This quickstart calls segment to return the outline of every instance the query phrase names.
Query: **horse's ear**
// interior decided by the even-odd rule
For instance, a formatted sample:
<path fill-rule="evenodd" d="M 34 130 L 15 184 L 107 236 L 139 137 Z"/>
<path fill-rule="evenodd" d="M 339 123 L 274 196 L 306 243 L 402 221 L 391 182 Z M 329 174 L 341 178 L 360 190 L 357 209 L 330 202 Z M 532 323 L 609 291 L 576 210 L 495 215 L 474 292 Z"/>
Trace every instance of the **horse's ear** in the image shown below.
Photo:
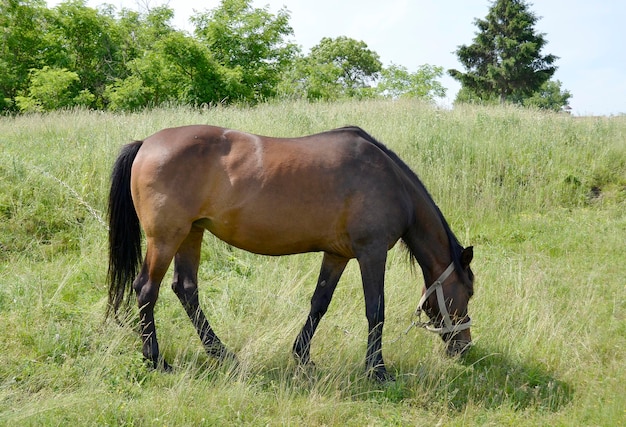
<path fill-rule="evenodd" d="M 462 250 L 461 255 L 461 264 L 463 268 L 468 268 L 471 261 L 472 261 L 473 257 L 473 246 L 470 246 Z"/>

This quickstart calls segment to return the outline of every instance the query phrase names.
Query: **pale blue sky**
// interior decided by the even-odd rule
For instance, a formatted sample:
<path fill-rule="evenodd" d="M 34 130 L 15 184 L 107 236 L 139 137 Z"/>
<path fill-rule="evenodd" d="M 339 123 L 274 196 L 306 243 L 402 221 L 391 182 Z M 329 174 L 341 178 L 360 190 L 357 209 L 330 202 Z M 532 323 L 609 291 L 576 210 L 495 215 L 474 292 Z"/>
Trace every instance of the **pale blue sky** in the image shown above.
<path fill-rule="evenodd" d="M 463 70 L 454 53 L 458 45 L 471 43 L 477 29 L 473 22 L 475 18 L 485 18 L 492 2 L 484 0 L 253 0 L 254 7 L 267 7 L 274 13 L 284 6 L 292 13 L 290 21 L 295 33 L 293 41 L 301 45 L 305 54 L 324 37 L 346 36 L 363 41 L 373 50 L 379 54 L 384 65 L 392 63 L 405 66 L 412 72 L 422 63 Z M 556 64 L 559 68 L 554 76 L 573 94 L 570 103 L 575 115 L 614 115 L 626 112 L 626 2 L 611 0 L 584 1 L 580 0 L 543 0 L 532 3 L 530 9 L 541 18 L 535 28 L 546 35 L 548 43 L 542 52 L 560 57 Z M 169 4 L 176 12 L 174 23 L 180 29 L 192 29 L 187 18 L 196 11 L 203 11 L 219 5 L 219 0 L 171 0 Z M 167 4 L 167 0 L 88 0 L 90 6 L 109 3 L 119 8 L 124 7 L 132 9 Z M 448 90 L 447 98 L 441 104 L 450 105 L 460 87 L 456 81 L 446 76 L 440 80 Z M 58 4 L 59 0 L 51 0 L 49 5 Z"/>

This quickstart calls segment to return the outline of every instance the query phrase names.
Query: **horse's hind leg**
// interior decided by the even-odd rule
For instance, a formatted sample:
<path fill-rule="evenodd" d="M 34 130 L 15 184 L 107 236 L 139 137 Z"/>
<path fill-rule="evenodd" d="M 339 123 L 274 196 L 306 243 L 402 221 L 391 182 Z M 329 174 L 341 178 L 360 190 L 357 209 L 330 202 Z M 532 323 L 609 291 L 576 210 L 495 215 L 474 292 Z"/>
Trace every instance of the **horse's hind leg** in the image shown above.
<path fill-rule="evenodd" d="M 226 349 L 220 340 L 214 332 L 199 305 L 198 290 L 198 271 L 200 259 L 200 251 L 204 229 L 192 225 L 192 229 L 179 248 L 175 256 L 175 263 L 174 276 L 172 287 L 179 299 L 190 319 L 194 325 L 208 354 L 216 357 L 221 360 L 226 359 L 235 359 L 234 355 Z"/>
<path fill-rule="evenodd" d="M 160 359 L 159 349 L 156 332 L 154 317 L 154 307 L 158 297 L 160 285 L 165 274 L 173 257 L 176 245 L 161 244 L 157 244 L 154 239 L 148 239 L 146 255 L 140 274 L 135 280 L 133 284 L 133 288 L 136 292 L 139 309 L 142 340 L 142 351 L 145 358 L 152 363 L 155 368 L 161 367 L 166 370 L 170 370 L 169 365 L 164 361 Z"/>
<path fill-rule="evenodd" d="M 315 291 L 311 300 L 311 309 L 305 324 L 295 341 L 293 347 L 293 353 L 296 360 L 302 364 L 310 364 L 310 348 L 311 340 L 320 321 L 326 312 L 338 282 L 346 266 L 348 259 L 332 255 L 325 253 Z"/>

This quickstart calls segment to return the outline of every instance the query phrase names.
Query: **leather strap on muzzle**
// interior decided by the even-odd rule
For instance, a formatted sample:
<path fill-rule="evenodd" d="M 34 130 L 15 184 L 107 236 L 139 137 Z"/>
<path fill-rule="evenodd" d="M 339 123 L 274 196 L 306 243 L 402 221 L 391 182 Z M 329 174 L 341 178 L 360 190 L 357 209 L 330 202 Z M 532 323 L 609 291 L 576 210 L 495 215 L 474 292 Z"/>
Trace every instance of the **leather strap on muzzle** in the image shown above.
<path fill-rule="evenodd" d="M 454 262 L 452 262 L 433 284 L 428 288 L 426 288 L 420 300 L 415 313 L 418 318 L 421 318 L 421 314 L 424 310 L 423 306 L 432 294 L 436 293 L 439 310 L 443 320 L 443 326 L 439 327 L 434 326 L 432 321 L 428 322 L 420 322 L 416 324 L 423 327 L 428 331 L 442 335 L 450 333 L 454 334 L 471 327 L 471 318 L 467 322 L 454 324 L 452 321 L 446 305 L 442 287 L 444 282 L 454 270 Z"/>

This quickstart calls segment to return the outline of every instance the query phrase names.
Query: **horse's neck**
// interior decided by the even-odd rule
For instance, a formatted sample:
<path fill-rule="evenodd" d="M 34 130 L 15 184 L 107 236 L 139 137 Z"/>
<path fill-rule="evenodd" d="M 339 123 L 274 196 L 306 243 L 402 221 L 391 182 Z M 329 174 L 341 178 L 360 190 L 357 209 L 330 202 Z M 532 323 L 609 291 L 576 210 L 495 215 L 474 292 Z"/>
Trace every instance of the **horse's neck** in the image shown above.
<path fill-rule="evenodd" d="M 422 203 L 415 205 L 417 206 L 415 214 L 416 221 L 409 229 L 403 238 L 411 253 L 415 258 L 422 270 L 427 281 L 432 281 L 452 262 L 450 243 L 446 227 L 435 206 L 431 206 L 431 203 Z"/>

